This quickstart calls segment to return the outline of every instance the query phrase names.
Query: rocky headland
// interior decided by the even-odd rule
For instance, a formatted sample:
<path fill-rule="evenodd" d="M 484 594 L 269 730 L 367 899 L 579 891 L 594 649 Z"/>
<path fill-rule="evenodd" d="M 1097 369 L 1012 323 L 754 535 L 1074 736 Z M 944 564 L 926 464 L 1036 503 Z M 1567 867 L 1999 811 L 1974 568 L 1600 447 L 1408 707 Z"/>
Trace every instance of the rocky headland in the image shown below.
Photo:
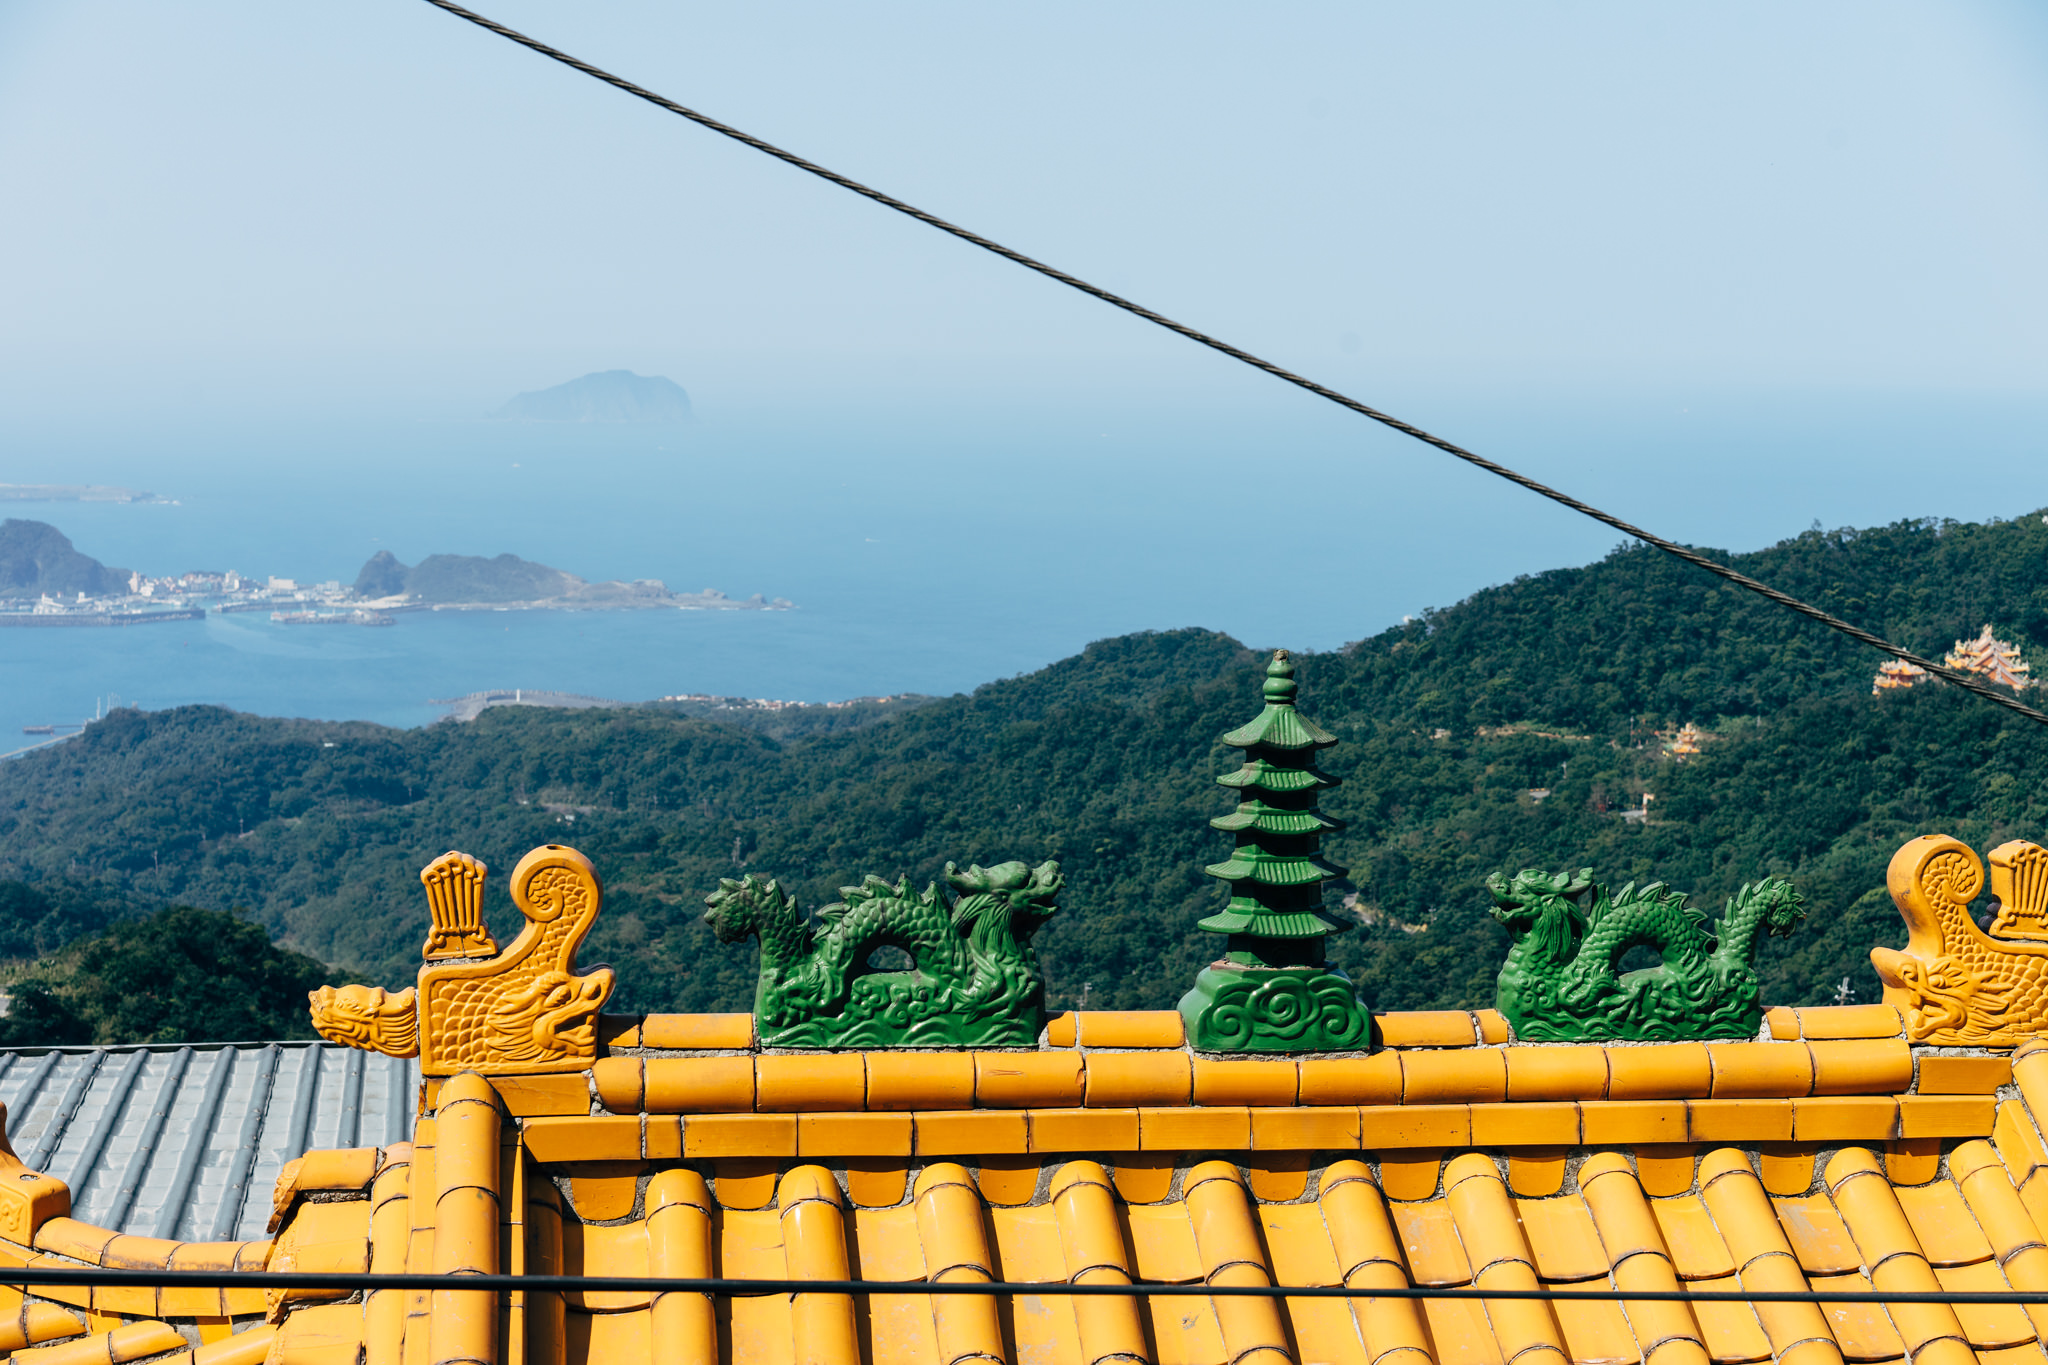
<path fill-rule="evenodd" d="M 695 593 L 673 591 L 660 579 L 596 582 L 506 553 L 493 557 L 432 554 L 409 568 L 388 551 L 380 551 L 364 565 L 354 584 L 355 595 L 385 606 L 442 609 L 619 609 L 652 608 L 729 610 L 787 610 L 793 603 L 759 594 L 737 600 L 714 588 Z"/>

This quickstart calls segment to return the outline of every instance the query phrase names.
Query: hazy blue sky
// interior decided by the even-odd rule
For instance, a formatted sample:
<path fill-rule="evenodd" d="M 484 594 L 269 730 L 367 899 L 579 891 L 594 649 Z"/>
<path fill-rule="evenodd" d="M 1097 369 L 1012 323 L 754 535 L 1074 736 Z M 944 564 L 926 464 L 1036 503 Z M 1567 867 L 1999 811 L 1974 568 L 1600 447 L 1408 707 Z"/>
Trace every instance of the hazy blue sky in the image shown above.
<path fill-rule="evenodd" d="M 488 0 L 487 12 L 663 92 L 1296 367 L 1386 401 L 1411 391 L 1745 386 L 2037 390 L 2048 371 L 2048 23 L 2025 3 L 1406 4 L 559 4 Z M 18 413 L 113 389 L 196 409 L 258 389 L 291 406 L 397 403 L 465 415 L 516 390 L 615 365 L 675 375 L 712 409 L 840 403 L 851 388 L 884 407 L 989 391 L 1086 392 L 1114 382 L 1216 398 L 1258 389 L 1184 344 L 582 78 L 412 0 L 314 4 L 267 0 L 0 0 L 1 394 Z"/>

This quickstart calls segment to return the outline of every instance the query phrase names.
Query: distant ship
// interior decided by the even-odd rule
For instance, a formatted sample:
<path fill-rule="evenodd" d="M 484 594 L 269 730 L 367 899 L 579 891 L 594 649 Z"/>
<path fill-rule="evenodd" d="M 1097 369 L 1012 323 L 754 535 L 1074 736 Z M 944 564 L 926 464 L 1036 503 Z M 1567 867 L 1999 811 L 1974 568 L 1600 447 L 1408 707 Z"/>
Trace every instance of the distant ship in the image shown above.
<path fill-rule="evenodd" d="M 312 611 L 282 612 L 274 611 L 271 616 L 273 623 L 307 625 L 332 625 L 347 624 L 365 626 L 392 626 L 396 619 L 386 613 L 364 610 L 342 613 L 328 613 Z"/>

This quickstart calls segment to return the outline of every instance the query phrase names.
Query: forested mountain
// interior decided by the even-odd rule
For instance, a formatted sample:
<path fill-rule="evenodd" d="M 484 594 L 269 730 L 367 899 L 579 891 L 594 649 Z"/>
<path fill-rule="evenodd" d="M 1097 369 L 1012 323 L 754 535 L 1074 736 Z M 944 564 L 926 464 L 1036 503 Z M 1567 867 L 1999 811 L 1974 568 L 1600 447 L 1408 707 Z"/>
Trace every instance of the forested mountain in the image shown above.
<path fill-rule="evenodd" d="M 127 591 L 128 570 L 111 568 L 77 550 L 66 536 L 46 522 L 9 518 L 0 521 L 0 596 L 50 594 L 68 599 L 78 593 L 98 595 Z"/>
<path fill-rule="evenodd" d="M 1047 669 L 841 731 L 786 738 L 659 710 L 490 709 L 472 723 L 414 730 L 259 719 L 210 708 L 116 713 L 75 740 L 0 766 L 0 874 L 53 888 L 93 881 L 145 899 L 248 909 L 288 944 L 368 981 L 409 981 L 427 921 L 416 870 L 450 847 L 493 865 L 487 914 L 501 937 L 518 925 L 501 877 L 528 847 L 557 840 L 583 849 L 606 877 L 608 909 L 583 957 L 620 967 L 620 1009 L 745 1009 L 753 954 L 716 944 L 699 923 L 702 895 L 742 869 L 778 874 L 814 907 L 866 872 L 934 878 L 946 861 L 1059 858 L 1069 876 L 1062 911 L 1039 936 L 1057 1006 L 1090 987 L 1090 1007 L 1169 1008 L 1221 943 L 1192 928 L 1224 895 L 1200 870 L 1229 845 L 1204 822 L 1231 805 L 1212 780 L 1237 758 L 1217 738 L 1258 711 L 1260 655 L 1216 633 L 1186 630 L 1109 639 Z M 1653 552 L 1630 547 L 1596 564 L 1517 580 L 1340 651 L 1301 657 L 1302 709 L 1344 741 L 1322 764 L 1345 781 L 1322 804 L 1351 827 L 1325 840 L 1360 924 L 1331 951 L 1381 1009 L 1484 1004 L 1506 945 L 1480 883 L 1493 870 L 1592 866 L 1603 881 L 1666 880 L 1714 912 L 1742 882 L 1778 872 L 1798 881 L 1814 913 L 1794 937 L 1765 943 L 1766 1000 L 1791 1003 L 1877 995 L 1867 948 L 1903 939 L 1883 886 L 1885 862 L 1906 837 L 1945 830 L 1979 847 L 2043 834 L 2048 729 L 1937 684 L 1872 697 L 1874 654 Z M 2031 652 L 2048 649 L 2048 517 L 1981 524 L 1904 523 L 1872 531 L 1813 532 L 1732 561 L 1757 577 L 1934 654 L 1988 622 Z M 1713 733 L 1700 755 L 1668 758 L 1653 733 L 1689 720 Z M 1620 816 L 1654 793 L 1645 823 Z"/>

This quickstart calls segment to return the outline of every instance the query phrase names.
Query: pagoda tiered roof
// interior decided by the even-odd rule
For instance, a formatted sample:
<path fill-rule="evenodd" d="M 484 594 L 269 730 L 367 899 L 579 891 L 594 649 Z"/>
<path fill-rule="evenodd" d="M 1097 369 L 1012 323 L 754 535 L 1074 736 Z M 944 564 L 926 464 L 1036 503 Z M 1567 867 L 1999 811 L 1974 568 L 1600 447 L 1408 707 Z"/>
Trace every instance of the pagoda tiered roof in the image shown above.
<path fill-rule="evenodd" d="M 2030 667 L 2016 646 L 1995 636 L 1991 624 L 1985 624 L 1976 638 L 1956 641 L 1943 660 L 1946 667 L 1979 675 L 1994 683 L 2019 691 L 2031 687 Z M 1881 664 L 1873 680 L 1873 695 L 1888 690 L 1914 687 L 1932 676 L 1924 669 L 1903 660 L 1892 659 Z"/>

